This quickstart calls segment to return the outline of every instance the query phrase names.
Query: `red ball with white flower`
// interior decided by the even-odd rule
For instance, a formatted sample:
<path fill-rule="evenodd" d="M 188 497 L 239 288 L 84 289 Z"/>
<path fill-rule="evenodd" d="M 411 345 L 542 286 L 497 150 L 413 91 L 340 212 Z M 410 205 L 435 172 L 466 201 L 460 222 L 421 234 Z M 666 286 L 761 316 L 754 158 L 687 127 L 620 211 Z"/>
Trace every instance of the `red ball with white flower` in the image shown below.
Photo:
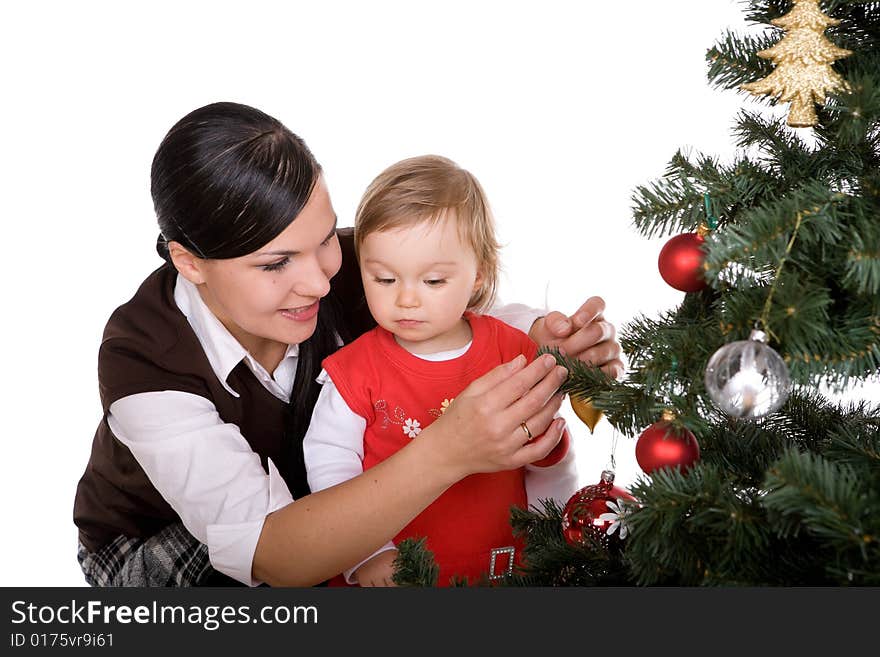
<path fill-rule="evenodd" d="M 590 538 L 604 547 L 618 546 L 627 534 L 625 519 L 628 509 L 625 502 L 629 501 L 634 502 L 635 498 L 625 490 L 613 485 L 614 473 L 606 469 L 602 474 L 601 481 L 597 484 L 584 487 L 575 493 L 568 501 L 563 511 L 562 520 L 562 532 L 566 542 L 574 546 L 584 546 L 590 543 Z"/>

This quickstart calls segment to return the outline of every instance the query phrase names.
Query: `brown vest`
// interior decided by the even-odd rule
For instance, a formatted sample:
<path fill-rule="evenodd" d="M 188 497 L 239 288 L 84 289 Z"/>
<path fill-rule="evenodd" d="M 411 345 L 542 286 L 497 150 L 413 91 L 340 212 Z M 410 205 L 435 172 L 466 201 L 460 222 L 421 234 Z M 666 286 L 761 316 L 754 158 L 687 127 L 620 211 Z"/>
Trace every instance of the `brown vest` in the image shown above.
<path fill-rule="evenodd" d="M 286 404 L 266 390 L 242 360 L 226 380 L 240 396 L 231 395 L 218 379 L 188 322 L 175 303 L 173 295 L 177 272 L 170 265 L 163 265 L 146 279 L 131 300 L 117 309 L 107 323 L 99 352 L 98 372 L 100 395 L 104 416 L 94 437 L 90 459 L 77 488 L 74 506 L 74 522 L 78 526 L 80 542 L 92 552 L 121 534 L 128 537 L 148 537 L 180 519 L 151 483 L 127 447 L 116 439 L 107 422 L 108 408 L 118 399 L 138 393 L 169 390 L 198 394 L 214 403 L 221 420 L 237 425 L 266 470 L 268 457 L 272 459 L 291 489 L 305 486 L 304 473 L 283 447 L 282 442 Z M 332 280 L 333 291 L 342 303 L 345 324 L 354 338 L 375 325 L 367 309 L 353 247 L 352 229 L 340 229 L 339 234 L 343 254 L 341 271 Z"/>

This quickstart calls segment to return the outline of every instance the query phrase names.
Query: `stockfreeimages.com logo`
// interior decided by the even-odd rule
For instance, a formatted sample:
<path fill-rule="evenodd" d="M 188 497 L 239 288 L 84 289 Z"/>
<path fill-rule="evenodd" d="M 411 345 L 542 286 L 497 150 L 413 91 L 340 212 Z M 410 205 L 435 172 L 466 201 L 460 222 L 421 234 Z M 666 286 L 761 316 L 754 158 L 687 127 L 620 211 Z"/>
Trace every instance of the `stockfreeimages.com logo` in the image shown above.
<path fill-rule="evenodd" d="M 314 606 L 302 606 L 268 605 L 260 608 L 254 612 L 249 605 L 236 606 L 228 605 L 169 605 L 156 602 L 144 605 L 109 605 L 101 601 L 93 600 L 82 603 L 72 600 L 70 604 L 52 605 L 38 605 L 20 600 L 12 602 L 12 624 L 80 624 L 87 625 L 96 623 L 113 624 L 166 624 L 199 625 L 209 631 L 214 631 L 223 625 L 255 623 L 270 624 L 318 624 L 318 609 Z"/>

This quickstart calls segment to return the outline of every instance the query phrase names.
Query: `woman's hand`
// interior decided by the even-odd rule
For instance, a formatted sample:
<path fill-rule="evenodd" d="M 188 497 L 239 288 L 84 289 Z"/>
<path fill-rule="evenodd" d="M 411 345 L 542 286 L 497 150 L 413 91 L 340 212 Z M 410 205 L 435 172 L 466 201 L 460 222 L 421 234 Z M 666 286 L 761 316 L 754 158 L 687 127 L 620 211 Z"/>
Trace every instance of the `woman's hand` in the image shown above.
<path fill-rule="evenodd" d="M 478 472 L 492 472 L 516 468 L 545 457 L 560 440 L 566 422 L 561 418 L 553 419 L 564 397 L 556 392 L 567 376 L 567 370 L 556 365 L 553 356 L 544 355 L 527 365 L 524 355 L 497 367 L 473 382 L 455 398 L 443 415 L 421 433 L 417 442 L 426 443 L 429 439 L 442 467 L 448 467 L 451 481 Z"/>
<path fill-rule="evenodd" d="M 616 333 L 614 325 L 604 319 L 605 301 L 599 297 L 590 297 L 570 318 L 557 311 L 551 312 L 535 321 L 528 336 L 540 346 L 556 346 L 569 356 L 598 367 L 609 376 L 620 379 L 624 372 L 624 367 L 621 357 L 621 348 L 615 337 Z"/>

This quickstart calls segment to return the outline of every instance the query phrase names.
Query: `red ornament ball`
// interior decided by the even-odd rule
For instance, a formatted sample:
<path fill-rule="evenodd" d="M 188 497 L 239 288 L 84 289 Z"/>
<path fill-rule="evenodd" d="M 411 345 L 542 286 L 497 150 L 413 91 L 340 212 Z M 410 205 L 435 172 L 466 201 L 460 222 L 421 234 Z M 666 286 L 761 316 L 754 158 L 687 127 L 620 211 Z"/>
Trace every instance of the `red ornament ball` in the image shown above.
<path fill-rule="evenodd" d="M 700 458 L 700 450 L 696 438 L 689 430 L 682 428 L 674 429 L 668 421 L 661 421 L 655 423 L 642 432 L 635 446 L 635 454 L 637 462 L 644 472 L 649 473 L 660 468 L 680 466 L 684 470 L 690 468 Z"/>
<path fill-rule="evenodd" d="M 662 278 L 673 288 L 686 292 L 695 292 L 705 288 L 707 284 L 703 275 L 703 263 L 705 255 L 701 247 L 705 241 L 703 237 L 696 233 L 685 233 L 672 238 L 664 245 L 659 254 L 658 267 Z"/>
<path fill-rule="evenodd" d="M 587 486 L 577 491 L 568 501 L 563 511 L 562 520 L 562 533 L 567 543 L 576 546 L 584 546 L 589 542 L 588 536 L 593 538 L 601 545 L 606 548 L 613 544 L 617 545 L 621 542 L 619 530 L 609 536 L 607 532 L 614 521 L 607 519 L 600 519 L 600 515 L 612 512 L 607 503 L 620 499 L 635 501 L 634 497 L 623 489 L 613 485 L 614 473 L 606 469 L 602 474 L 602 479 L 598 484 Z"/>

